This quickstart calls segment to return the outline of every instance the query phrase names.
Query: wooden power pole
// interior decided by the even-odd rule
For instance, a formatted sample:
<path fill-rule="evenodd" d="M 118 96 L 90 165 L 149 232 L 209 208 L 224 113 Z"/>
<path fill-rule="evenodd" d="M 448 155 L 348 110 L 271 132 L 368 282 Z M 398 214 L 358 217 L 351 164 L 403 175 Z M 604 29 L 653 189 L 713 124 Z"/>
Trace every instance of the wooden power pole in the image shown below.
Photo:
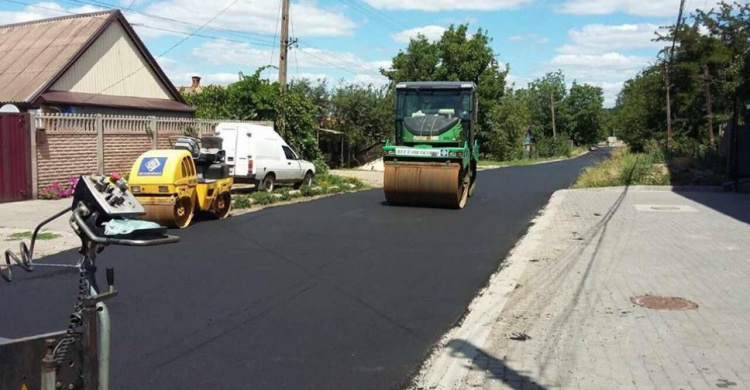
<path fill-rule="evenodd" d="M 670 61 L 665 59 L 664 64 L 663 74 L 666 92 L 666 103 L 667 125 L 667 148 L 672 139 L 672 128 L 671 113 L 670 90 L 670 81 L 669 70 Z M 666 46 L 665 51 L 666 57 L 669 57 L 670 53 L 670 48 Z"/>
<path fill-rule="evenodd" d="M 551 114 L 552 124 L 553 134 L 553 138 L 556 138 L 556 130 L 555 109 L 555 105 L 553 92 L 551 89 L 550 94 L 550 104 Z"/>
<path fill-rule="evenodd" d="M 287 57 L 289 46 L 289 16 L 290 0 L 282 0 L 281 31 L 280 47 L 279 70 L 278 80 L 281 94 L 283 95 L 286 90 L 287 78 Z M 285 101 L 282 95 L 279 106 L 277 123 L 279 134 L 284 137 L 286 128 L 284 108 Z"/>
<path fill-rule="evenodd" d="M 279 75 L 278 79 L 280 87 L 283 92 L 286 89 L 287 79 L 287 57 L 289 45 L 289 14 L 290 0 L 282 0 L 281 32 L 279 68 Z"/>
<path fill-rule="evenodd" d="M 713 122 L 712 109 L 711 90 L 710 92 L 711 81 L 708 66 L 707 64 L 704 68 L 704 78 L 706 98 L 706 105 L 708 120 L 708 128 L 709 144 L 712 148 L 714 145 L 714 139 Z"/>

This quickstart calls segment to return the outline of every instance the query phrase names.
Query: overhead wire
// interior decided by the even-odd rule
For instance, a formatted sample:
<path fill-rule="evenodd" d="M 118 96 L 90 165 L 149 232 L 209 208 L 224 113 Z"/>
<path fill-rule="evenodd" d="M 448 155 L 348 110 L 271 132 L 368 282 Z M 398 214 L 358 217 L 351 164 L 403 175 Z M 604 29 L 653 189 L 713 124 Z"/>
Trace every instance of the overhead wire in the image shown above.
<path fill-rule="evenodd" d="M 350 6 L 355 10 L 360 13 L 372 19 L 376 22 L 392 30 L 399 32 L 407 27 L 397 23 L 392 20 L 386 15 L 380 11 L 371 7 L 374 11 L 378 12 L 379 14 L 374 13 L 360 3 L 355 0 L 339 0 L 340 2 Z"/>
<path fill-rule="evenodd" d="M 162 57 L 189 39 L 195 34 L 196 34 L 206 26 L 212 22 L 237 3 L 240 0 L 234 0 L 213 17 L 203 25 L 192 33 L 176 43 L 166 50 L 156 57 Z M 82 104 L 87 102 L 109 89 L 125 80 L 141 70 L 147 66 L 145 64 L 138 69 L 123 77 L 119 80 L 112 84 L 90 97 L 81 102 Z"/>
<path fill-rule="evenodd" d="M 251 33 L 251 32 L 215 27 L 207 27 L 205 29 L 217 32 L 231 34 L 240 37 L 264 43 L 275 43 L 275 39 L 273 42 L 266 39 L 271 36 L 269 34 Z M 126 11 L 147 17 L 159 20 L 182 24 L 183 25 L 193 27 L 201 27 L 200 24 L 153 14 L 138 10 L 129 9 L 131 10 Z M 91 0 L 87 1 L 81 0 L 62 0 L 65 2 L 74 4 L 87 5 L 101 7 L 108 9 L 121 9 L 117 5 L 103 1 Z"/>
<path fill-rule="evenodd" d="M 297 39 L 294 27 L 294 19 L 292 9 L 290 9 L 289 16 L 291 26 L 292 30 L 292 36 L 296 39 Z M 297 50 L 294 50 L 294 54 L 296 69 L 296 74 L 298 78 L 299 76 L 299 63 L 298 59 Z"/>
<path fill-rule="evenodd" d="M 277 33 L 282 11 L 282 4 L 283 0 L 279 0 L 279 7 L 276 16 L 276 22 L 274 32 L 274 37 L 273 39 L 275 43 L 276 41 Z M 272 66 L 274 65 L 273 61 L 276 47 L 274 46 L 271 51 L 271 57 L 269 60 L 269 65 Z"/>
<path fill-rule="evenodd" d="M 187 35 L 186 37 L 156 57 L 158 58 L 163 56 L 193 36 L 209 39 L 224 40 L 235 43 L 250 43 L 256 45 L 268 46 L 272 47 L 270 64 L 273 65 L 273 58 L 275 53 L 277 34 L 274 34 L 273 43 L 268 41 L 262 42 L 251 42 L 235 40 L 227 38 L 198 34 L 199 31 L 205 28 L 209 30 L 235 32 L 232 30 L 228 30 L 205 27 L 222 14 L 230 7 L 240 0 L 236 0 L 206 23 L 202 25 L 194 24 L 178 20 L 145 13 L 133 10 L 135 12 L 149 17 L 182 23 L 188 25 L 198 26 L 198 29 L 189 33 L 142 24 L 136 24 L 135 26 L 142 27 L 174 33 Z M 309 56 L 334 67 L 354 75 L 357 75 L 363 72 L 376 77 L 382 76 L 380 73 L 343 57 L 326 52 L 328 57 L 342 62 L 349 65 L 349 68 L 330 61 L 322 56 L 316 55 L 307 50 L 303 52 Z M 17 0 L 0 0 L 1 1 L 34 7 L 63 13 L 75 16 L 75 12 L 37 5 Z M 84 103 L 123 81 L 139 71 L 144 67 L 141 67 L 83 102 Z M 113 5 L 100 1 L 95 1 L 91 3 L 79 0 L 65 0 L 64 1 L 95 6 L 106 5 L 111 6 Z M 303 40 L 298 39 L 298 46 L 301 42 L 306 48 L 324 51 Z M 281 1 L 280 5 L 275 29 L 277 32 L 281 9 Z M 295 59 L 298 61 L 297 53 L 295 51 Z M 354 70 L 358 68 L 361 72 Z M 294 32 L 293 20 L 292 27 Z"/>

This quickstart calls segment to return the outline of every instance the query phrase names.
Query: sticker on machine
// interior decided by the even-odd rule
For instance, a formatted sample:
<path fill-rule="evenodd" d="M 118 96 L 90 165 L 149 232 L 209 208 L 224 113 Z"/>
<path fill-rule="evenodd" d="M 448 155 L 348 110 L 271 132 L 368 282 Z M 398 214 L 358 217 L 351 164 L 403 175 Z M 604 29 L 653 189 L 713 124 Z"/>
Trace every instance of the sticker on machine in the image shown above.
<path fill-rule="evenodd" d="M 152 157 L 143 159 L 139 167 L 138 176 L 162 176 L 167 157 Z"/>
<path fill-rule="evenodd" d="M 439 157 L 441 154 L 441 149 L 430 149 L 408 148 L 396 148 L 396 155 L 411 156 L 420 156 Z"/>

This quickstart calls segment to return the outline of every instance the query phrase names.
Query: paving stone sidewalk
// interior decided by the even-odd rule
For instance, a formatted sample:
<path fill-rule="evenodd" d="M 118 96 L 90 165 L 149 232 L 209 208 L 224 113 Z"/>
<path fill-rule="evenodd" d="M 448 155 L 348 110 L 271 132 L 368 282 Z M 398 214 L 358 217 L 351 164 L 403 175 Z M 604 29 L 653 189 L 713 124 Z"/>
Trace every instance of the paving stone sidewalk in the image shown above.
<path fill-rule="evenodd" d="M 750 389 L 750 218 L 750 195 L 715 192 L 676 192 L 655 188 L 619 188 L 615 189 L 564 190 L 555 194 L 539 223 L 526 239 L 537 240 L 533 245 L 523 245 L 504 267 L 515 270 L 515 290 L 492 298 L 503 301 L 498 312 L 483 315 L 490 320 L 477 322 L 476 328 L 488 327 L 487 335 L 470 340 L 449 336 L 437 353 L 448 357 L 429 363 L 418 378 L 416 389 Z M 695 310 L 654 310 L 635 305 L 632 298 L 648 294 L 684 298 L 699 305 Z"/>

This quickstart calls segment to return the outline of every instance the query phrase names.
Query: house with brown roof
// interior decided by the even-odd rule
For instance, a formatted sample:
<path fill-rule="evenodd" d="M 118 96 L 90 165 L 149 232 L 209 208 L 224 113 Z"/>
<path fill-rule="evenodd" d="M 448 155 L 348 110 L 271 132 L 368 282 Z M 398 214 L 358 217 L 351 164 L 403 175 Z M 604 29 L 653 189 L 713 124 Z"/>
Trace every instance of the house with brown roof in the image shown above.
<path fill-rule="evenodd" d="M 59 113 L 188 117 L 193 117 L 195 110 L 188 105 L 119 10 L 74 15 L 0 26 L 0 105 L 13 104 L 23 111 L 34 111 L 44 113 Z"/>

